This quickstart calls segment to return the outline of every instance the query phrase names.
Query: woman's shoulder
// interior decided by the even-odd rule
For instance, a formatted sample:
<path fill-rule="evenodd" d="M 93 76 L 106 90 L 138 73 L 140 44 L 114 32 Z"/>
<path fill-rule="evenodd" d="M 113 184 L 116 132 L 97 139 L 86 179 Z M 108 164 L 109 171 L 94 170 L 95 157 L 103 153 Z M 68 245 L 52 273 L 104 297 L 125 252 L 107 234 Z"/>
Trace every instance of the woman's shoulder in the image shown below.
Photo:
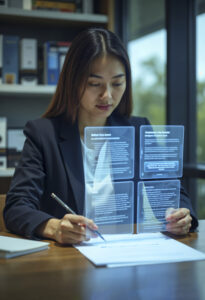
<path fill-rule="evenodd" d="M 30 128 L 30 127 L 39 129 L 44 130 L 59 126 L 63 118 L 62 116 L 56 116 L 58 117 L 48 118 L 44 118 L 44 117 L 32 120 L 30 120 L 26 123 L 25 128 Z"/>
<path fill-rule="evenodd" d="M 32 136 L 34 137 L 35 135 L 42 136 L 50 136 L 56 135 L 56 134 L 59 130 L 60 125 L 61 123 L 62 117 L 55 117 L 53 118 L 40 118 L 32 120 L 29 120 L 26 124 L 24 128 L 24 134 L 27 136 Z"/>

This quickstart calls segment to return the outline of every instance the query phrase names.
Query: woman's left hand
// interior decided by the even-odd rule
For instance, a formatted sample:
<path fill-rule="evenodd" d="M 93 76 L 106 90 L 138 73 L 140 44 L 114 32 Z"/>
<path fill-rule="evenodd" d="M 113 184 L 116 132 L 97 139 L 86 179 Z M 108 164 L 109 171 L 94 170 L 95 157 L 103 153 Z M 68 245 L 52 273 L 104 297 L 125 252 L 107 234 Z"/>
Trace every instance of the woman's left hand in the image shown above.
<path fill-rule="evenodd" d="M 188 233 L 191 227 L 191 224 L 192 218 L 190 214 L 190 210 L 186 208 L 180 208 L 176 210 L 175 209 L 173 213 L 169 214 L 166 218 L 166 220 L 168 223 L 166 227 L 166 230 L 171 233 L 173 234 L 180 235 L 184 235 Z"/>

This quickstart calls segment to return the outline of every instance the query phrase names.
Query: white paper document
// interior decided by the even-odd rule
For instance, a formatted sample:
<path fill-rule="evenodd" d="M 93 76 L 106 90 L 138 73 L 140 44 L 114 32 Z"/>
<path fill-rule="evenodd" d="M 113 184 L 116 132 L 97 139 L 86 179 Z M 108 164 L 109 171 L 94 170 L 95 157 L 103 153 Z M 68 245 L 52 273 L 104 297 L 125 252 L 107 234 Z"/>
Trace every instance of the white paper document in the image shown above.
<path fill-rule="evenodd" d="M 205 260 L 205 254 L 196 250 L 161 233 L 146 233 L 144 234 L 105 235 L 103 235 L 107 242 L 103 242 L 100 238 L 92 239 L 89 241 L 74 247 L 77 249 L 94 264 L 97 266 L 103 266 L 112 267 L 134 265 L 153 264 L 188 261 Z"/>

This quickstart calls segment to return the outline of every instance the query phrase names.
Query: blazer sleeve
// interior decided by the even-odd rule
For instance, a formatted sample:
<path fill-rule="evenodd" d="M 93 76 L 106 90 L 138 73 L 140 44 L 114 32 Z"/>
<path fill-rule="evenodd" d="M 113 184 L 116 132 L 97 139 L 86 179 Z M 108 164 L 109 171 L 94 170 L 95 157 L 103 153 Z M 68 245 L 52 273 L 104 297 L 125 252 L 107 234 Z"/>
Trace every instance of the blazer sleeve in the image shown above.
<path fill-rule="evenodd" d="M 29 121 L 26 126 L 24 132 L 26 139 L 20 162 L 16 170 L 6 199 L 6 203 L 4 211 L 4 219 L 7 229 L 17 234 L 23 235 L 29 238 L 36 238 L 34 232 L 38 225 L 52 217 L 52 216 L 41 210 L 41 198 L 43 194 L 46 177 L 44 165 L 44 161 L 43 152 L 41 148 L 41 136 L 37 127 L 33 121 Z"/>

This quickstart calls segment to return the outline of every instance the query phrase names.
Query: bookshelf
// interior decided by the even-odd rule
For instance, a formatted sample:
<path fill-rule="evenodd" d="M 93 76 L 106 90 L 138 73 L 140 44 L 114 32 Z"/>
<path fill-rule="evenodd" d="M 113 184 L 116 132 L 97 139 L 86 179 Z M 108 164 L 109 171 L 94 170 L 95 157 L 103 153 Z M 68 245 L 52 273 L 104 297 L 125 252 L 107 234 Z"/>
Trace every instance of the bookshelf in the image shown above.
<path fill-rule="evenodd" d="M 85 23 L 89 24 L 90 26 L 95 25 L 106 25 L 108 22 L 108 15 L 100 14 L 95 14 L 73 13 L 69 13 L 49 11 L 33 10 L 24 10 L 16 8 L 0 8 L 0 15 L 1 21 L 21 22 L 25 22 L 29 23 L 34 22 L 48 23 L 52 24 L 53 22 L 54 21 L 68 25 L 69 24 L 78 26 L 81 25 L 85 25 Z"/>
<path fill-rule="evenodd" d="M 1 84 L 0 87 L 0 96 L 21 96 L 25 97 L 34 95 L 37 96 L 43 96 L 41 97 L 48 96 L 52 96 L 55 90 L 56 86 L 46 85 L 29 86 L 25 85 L 17 84 Z"/>
<path fill-rule="evenodd" d="M 94 2 L 97 6 L 97 13 L 92 14 L 76 13 L 70 13 L 49 11 L 31 10 L 26 10 L 14 8 L 6 8 L 0 7 L 0 34 L 7 35 L 16 35 L 20 38 L 33 38 L 38 40 L 39 45 L 43 45 L 45 41 L 53 40 L 60 41 L 72 41 L 78 32 L 88 27 L 104 27 L 113 30 L 113 15 L 114 0 L 94 0 Z M 20 84 L 0 84 L 0 115 L 7 117 L 7 124 L 8 128 L 23 128 L 26 122 L 31 119 L 39 118 L 48 106 L 56 87 L 54 86 L 40 84 L 36 86 L 24 86 Z M 5 188 L 8 189 L 9 182 L 14 173 L 14 169 L 0 169 L 0 194 L 6 192 Z"/>

